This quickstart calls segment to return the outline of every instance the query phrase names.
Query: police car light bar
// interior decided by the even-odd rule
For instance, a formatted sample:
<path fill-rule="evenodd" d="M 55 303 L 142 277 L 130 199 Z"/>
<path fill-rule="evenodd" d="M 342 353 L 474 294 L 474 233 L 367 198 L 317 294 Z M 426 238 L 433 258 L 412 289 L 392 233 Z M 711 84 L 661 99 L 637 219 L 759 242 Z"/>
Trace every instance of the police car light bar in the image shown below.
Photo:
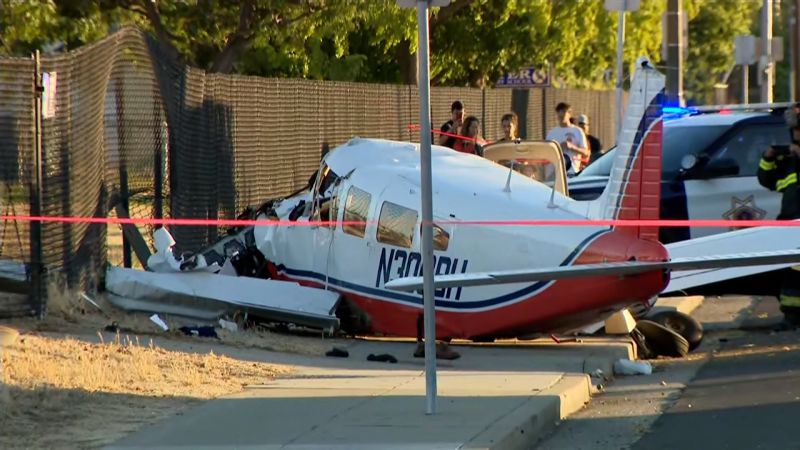
<path fill-rule="evenodd" d="M 713 112 L 718 112 L 723 110 L 732 111 L 743 111 L 766 110 L 772 110 L 791 107 L 796 103 L 784 102 L 782 103 L 761 103 L 739 104 L 720 105 L 696 106 L 691 108 L 696 112 L 704 113 Z M 666 108 L 664 108 L 664 109 L 666 113 Z"/>

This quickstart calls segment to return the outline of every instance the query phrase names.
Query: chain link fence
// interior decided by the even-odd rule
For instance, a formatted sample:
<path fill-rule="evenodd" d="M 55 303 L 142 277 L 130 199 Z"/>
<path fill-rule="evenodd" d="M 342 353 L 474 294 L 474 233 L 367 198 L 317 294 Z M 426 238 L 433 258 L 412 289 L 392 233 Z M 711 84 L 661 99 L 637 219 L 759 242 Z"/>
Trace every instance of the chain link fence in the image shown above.
<path fill-rule="evenodd" d="M 124 29 L 102 41 L 68 53 L 40 58 L 42 69 L 50 79 L 44 103 L 41 127 L 43 146 L 42 214 L 51 216 L 234 219 L 243 209 L 289 193 L 304 185 L 318 165 L 322 143 L 335 147 L 355 136 L 417 141 L 420 134 L 409 126 L 419 123 L 417 87 L 413 86 L 263 78 L 234 75 L 209 74 L 169 58 L 157 42 L 136 29 Z M 555 123 L 555 104 L 560 101 L 571 102 L 575 114 L 587 114 L 592 120 L 593 132 L 607 146 L 613 142 L 614 93 L 610 91 L 585 91 L 544 88 L 527 90 L 432 87 L 431 92 L 432 125 L 436 128 L 449 119 L 452 100 L 461 99 L 468 113 L 481 119 L 484 138 L 494 140 L 501 136 L 500 117 L 513 109 L 523 118 L 524 138 L 540 140 Z M 27 216 L 30 212 L 35 127 L 34 61 L 23 58 L 0 58 L 0 151 L 0 207 L 5 215 Z M 118 225 L 52 222 L 43 224 L 42 257 L 48 284 L 88 291 L 102 289 L 106 264 L 140 266 L 127 249 L 129 238 Z M 29 267 L 35 256 L 31 254 L 29 221 L 5 220 L 0 235 L 0 292 L 8 291 L 2 281 L 20 267 Z M 216 240 L 225 231 L 215 226 L 171 227 L 179 251 L 196 250 Z M 35 302 L 0 297 L 0 315 L 16 315 L 37 310 Z M 141 225 L 136 228 L 150 246 L 153 227 Z"/>

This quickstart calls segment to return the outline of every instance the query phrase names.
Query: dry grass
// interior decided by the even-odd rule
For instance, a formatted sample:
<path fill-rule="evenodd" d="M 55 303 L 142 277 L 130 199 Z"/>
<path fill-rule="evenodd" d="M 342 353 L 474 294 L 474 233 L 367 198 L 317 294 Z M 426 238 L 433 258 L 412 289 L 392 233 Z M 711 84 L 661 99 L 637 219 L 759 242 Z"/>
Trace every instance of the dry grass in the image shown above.
<path fill-rule="evenodd" d="M 60 283 L 54 283 L 49 286 L 48 295 L 48 313 L 45 321 L 29 321 L 21 325 L 26 328 L 37 331 L 92 334 L 115 321 L 125 333 L 166 337 L 177 340 L 194 340 L 199 338 L 186 337 L 176 329 L 184 325 L 197 325 L 195 321 L 160 314 L 171 330 L 165 333 L 149 319 L 150 313 L 128 312 L 118 309 L 101 295 L 93 299 L 101 309 L 95 307 L 79 294 L 60 287 Z M 322 356 L 330 348 L 331 342 L 318 336 L 306 336 L 276 333 L 262 327 L 244 328 L 243 321 L 237 320 L 239 327 L 238 332 L 229 332 L 220 328 L 216 330 L 221 344 L 300 354 L 311 356 Z"/>
<path fill-rule="evenodd" d="M 195 402 L 239 391 L 244 385 L 264 383 L 276 375 L 290 372 L 286 367 L 237 360 L 213 354 L 197 354 L 168 351 L 147 343 L 139 342 L 138 338 L 118 337 L 112 342 L 95 344 L 69 338 L 59 339 L 24 334 L 12 349 L 6 349 L 3 359 L 9 392 L 0 407 L 0 447 L 94 447 L 109 443 L 144 424 L 173 414 Z"/>
<path fill-rule="evenodd" d="M 217 328 L 220 340 L 186 336 L 177 331 L 177 327 L 194 323 L 161 315 L 172 330 L 164 332 L 149 320 L 149 313 L 129 313 L 116 308 L 101 296 L 93 299 L 101 308 L 95 307 L 78 293 L 67 291 L 54 282 L 49 288 L 48 313 L 45 320 L 19 319 L 6 323 L 22 333 L 18 342 L 2 356 L 7 386 L 5 394 L 0 394 L 0 448 L 96 448 L 110 443 L 146 424 L 161 420 L 201 401 L 240 391 L 244 385 L 264 383 L 276 375 L 290 372 L 288 367 L 239 360 L 220 355 L 226 346 L 249 347 L 321 356 L 330 347 L 330 341 L 315 337 L 279 334 L 262 329 L 254 329 L 232 332 Z M 199 341 L 219 348 L 216 353 L 199 354 L 191 350 Z M 112 338 L 98 332 L 115 321 L 123 332 Z M 157 338 L 170 348 L 186 348 L 187 352 L 169 351 L 154 345 L 151 340 Z M 83 336 L 85 340 L 79 340 L 68 336 Z"/>

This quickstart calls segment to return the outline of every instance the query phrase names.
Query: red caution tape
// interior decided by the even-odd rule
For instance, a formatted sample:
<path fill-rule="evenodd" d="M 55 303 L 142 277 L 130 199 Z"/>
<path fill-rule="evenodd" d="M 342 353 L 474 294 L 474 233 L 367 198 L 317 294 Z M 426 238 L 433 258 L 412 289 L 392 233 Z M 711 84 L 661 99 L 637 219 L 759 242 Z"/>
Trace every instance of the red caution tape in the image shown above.
<path fill-rule="evenodd" d="M 436 224 L 491 226 L 602 226 L 625 227 L 734 227 L 739 228 L 768 226 L 785 227 L 800 226 L 800 221 L 774 220 L 726 220 L 720 219 L 692 220 L 584 220 L 436 220 Z M 354 221 L 333 222 L 329 221 L 254 220 L 230 219 L 136 218 L 94 217 L 35 216 L 13 215 L 1 215 L 0 221 L 75 223 L 122 224 L 189 226 L 329 226 L 334 225 L 364 225 L 376 222 Z"/>
<path fill-rule="evenodd" d="M 472 138 L 457 134 L 434 129 L 432 127 L 431 131 L 433 134 L 442 135 L 455 138 L 456 139 L 474 142 L 478 142 L 477 138 Z M 416 124 L 409 124 L 407 128 L 411 131 L 420 131 L 420 125 Z M 481 140 L 480 145 L 487 145 L 492 143 L 492 141 Z"/>

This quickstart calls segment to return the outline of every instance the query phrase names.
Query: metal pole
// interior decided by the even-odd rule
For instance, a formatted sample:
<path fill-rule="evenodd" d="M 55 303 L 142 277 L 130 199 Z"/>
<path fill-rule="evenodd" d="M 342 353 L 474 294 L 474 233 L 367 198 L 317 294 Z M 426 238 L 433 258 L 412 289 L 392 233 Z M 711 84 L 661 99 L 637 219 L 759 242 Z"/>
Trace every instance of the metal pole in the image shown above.
<path fill-rule="evenodd" d="M 616 97 L 615 101 L 616 117 L 615 141 L 617 141 L 622 125 L 622 106 L 623 70 L 624 47 L 625 25 L 625 11 L 620 10 L 618 14 L 617 47 L 617 66 L 616 89 Z"/>
<path fill-rule="evenodd" d="M 682 0 L 668 0 L 667 21 L 667 59 L 668 63 L 667 74 L 667 95 L 668 103 L 675 106 L 684 106 L 683 93 L 683 79 L 682 75 L 683 63 Z"/>
<path fill-rule="evenodd" d="M 773 68 L 771 42 L 772 44 L 772 0 L 763 0 L 761 16 L 762 61 L 760 74 L 761 84 L 761 103 L 772 103 Z"/>
<path fill-rule="evenodd" d="M 742 64 L 742 104 L 749 104 L 749 65 L 745 64 Z"/>
<path fill-rule="evenodd" d="M 795 53 L 796 43 L 797 45 L 795 29 L 796 24 L 795 11 L 795 5 L 790 5 L 788 14 L 786 15 L 787 21 L 787 25 L 785 35 L 788 35 L 789 52 L 790 72 L 788 78 L 788 101 L 793 102 L 796 96 L 794 79 L 796 75 L 796 64 L 797 62 Z"/>
<path fill-rule="evenodd" d="M 34 78 L 34 138 L 33 183 L 30 194 L 31 208 L 31 216 L 41 216 L 43 203 L 42 184 L 43 177 L 42 164 L 43 157 L 42 130 L 42 104 L 44 88 L 42 81 L 41 65 L 39 49 L 34 52 L 35 71 Z M 40 319 L 44 319 L 46 308 L 46 301 L 44 295 L 44 274 L 42 240 L 42 221 L 31 221 L 30 226 L 31 278 L 31 303 L 36 305 L 37 313 Z"/>
<path fill-rule="evenodd" d="M 792 101 L 797 101 L 797 98 L 800 93 L 800 0 L 796 0 L 792 10 L 792 25 L 790 28 L 790 32 L 792 35 L 792 41 L 794 44 L 792 51 L 792 71 L 791 82 L 793 87 L 792 92 Z"/>
<path fill-rule="evenodd" d="M 420 146 L 421 166 L 422 239 L 424 322 L 424 337 L 426 380 L 426 414 L 435 414 L 436 408 L 436 349 L 434 293 L 433 284 L 433 239 L 432 224 L 433 220 L 432 203 L 431 139 L 429 76 L 429 41 L 428 2 L 424 0 L 418 0 L 417 5 L 418 34 L 419 82 L 421 138 Z"/>

